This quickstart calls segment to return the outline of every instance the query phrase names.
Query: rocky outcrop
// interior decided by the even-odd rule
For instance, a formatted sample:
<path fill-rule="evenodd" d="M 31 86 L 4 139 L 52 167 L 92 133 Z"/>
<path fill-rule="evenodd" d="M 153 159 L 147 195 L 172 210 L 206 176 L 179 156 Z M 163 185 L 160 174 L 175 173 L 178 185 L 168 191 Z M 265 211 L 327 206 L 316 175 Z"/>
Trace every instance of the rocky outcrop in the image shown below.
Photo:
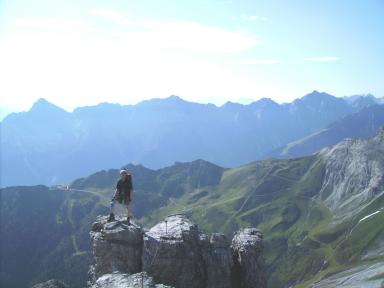
<path fill-rule="evenodd" d="M 148 285 L 143 287 L 166 287 L 155 283 L 160 283 L 174 287 L 181 288 L 231 288 L 266 287 L 264 269 L 262 235 L 259 230 L 252 228 L 243 229 L 237 233 L 232 241 L 232 246 L 225 235 L 215 233 L 209 237 L 201 232 L 196 224 L 184 215 L 171 215 L 146 232 L 136 225 L 128 225 L 121 219 L 110 223 L 106 223 L 106 217 L 99 217 L 93 225 L 91 236 L 93 244 L 95 263 L 90 272 L 90 288 L 117 287 L 142 287 L 137 285 Z"/>
<path fill-rule="evenodd" d="M 64 283 L 60 281 L 55 279 L 52 279 L 45 282 L 36 284 L 31 288 L 68 288 L 68 286 Z"/>
<path fill-rule="evenodd" d="M 132 274 L 141 272 L 141 260 L 143 240 L 143 230 L 139 227 L 132 225 L 128 225 L 121 218 L 120 220 L 108 223 L 106 217 L 99 217 L 92 227 L 91 237 L 93 245 L 93 251 L 95 260 L 95 264 L 92 269 L 92 273 L 91 278 L 96 279 L 102 275 L 118 271 L 124 273 Z"/>
<path fill-rule="evenodd" d="M 263 236 L 260 230 L 253 228 L 245 228 L 236 233 L 232 241 L 231 249 L 234 257 L 235 270 L 235 282 L 238 283 L 239 287 L 245 288 L 266 287 L 266 280 L 264 272 L 265 263 L 262 256 L 263 246 Z"/>

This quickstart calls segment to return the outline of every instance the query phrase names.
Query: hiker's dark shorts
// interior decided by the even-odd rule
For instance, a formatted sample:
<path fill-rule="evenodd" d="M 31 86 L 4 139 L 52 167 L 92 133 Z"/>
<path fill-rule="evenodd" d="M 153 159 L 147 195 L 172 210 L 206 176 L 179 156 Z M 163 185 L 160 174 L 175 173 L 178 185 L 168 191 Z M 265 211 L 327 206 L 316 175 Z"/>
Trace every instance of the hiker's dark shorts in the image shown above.
<path fill-rule="evenodd" d="M 128 193 L 121 193 L 117 192 L 115 197 L 116 201 L 121 204 L 128 205 L 129 205 L 131 201 L 130 196 Z"/>

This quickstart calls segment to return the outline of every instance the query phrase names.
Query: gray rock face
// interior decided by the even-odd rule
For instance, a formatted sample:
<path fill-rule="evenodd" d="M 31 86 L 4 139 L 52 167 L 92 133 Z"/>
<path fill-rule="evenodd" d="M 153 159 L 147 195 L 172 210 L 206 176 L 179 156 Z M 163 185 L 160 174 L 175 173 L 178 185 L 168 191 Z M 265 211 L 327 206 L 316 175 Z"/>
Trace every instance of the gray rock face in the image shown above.
<path fill-rule="evenodd" d="M 142 229 L 133 225 L 126 225 L 122 220 L 107 223 L 105 217 L 99 217 L 98 221 L 94 223 L 91 234 L 96 264 L 90 269 L 90 288 L 118 287 L 141 287 L 141 282 L 149 287 L 168 287 L 166 286 L 154 286 L 154 283 L 161 283 L 179 288 L 233 288 L 266 287 L 266 283 L 263 270 L 264 266 L 262 255 L 262 233 L 258 230 L 249 228 L 241 231 L 237 234 L 232 242 L 232 248 L 225 235 L 215 233 L 210 238 L 200 232 L 196 224 L 183 215 L 174 215 L 168 217 L 145 233 Z"/>
<path fill-rule="evenodd" d="M 232 272 L 234 266 L 233 263 L 229 240 L 222 234 L 215 233 L 211 235 L 209 242 L 205 235 L 202 237 L 203 243 L 203 257 L 206 267 L 207 274 L 206 283 L 206 287 L 217 287 L 228 288 L 233 287 Z"/>
<path fill-rule="evenodd" d="M 366 140 L 355 140 L 349 139 L 344 141 L 333 147 L 322 150 L 320 154 L 325 164 L 324 178 L 322 187 L 319 192 L 319 196 L 333 213 L 334 217 L 334 222 L 338 223 L 356 214 L 366 207 L 370 202 L 384 193 L 384 177 L 383 173 L 384 169 L 384 130 L 381 130 L 376 137 Z"/>
<path fill-rule="evenodd" d="M 205 269 L 200 245 L 199 232 L 197 226 L 186 218 L 178 215 L 176 216 L 168 217 L 162 222 L 155 226 L 146 233 L 144 237 L 144 245 L 142 261 L 143 265 L 143 270 L 148 272 L 154 278 L 156 282 L 168 284 L 181 288 L 186 287 L 194 288 L 205 286 Z"/>
<path fill-rule="evenodd" d="M 141 271 L 142 239 L 143 232 L 141 228 L 133 225 L 127 225 L 122 219 L 107 224 L 107 217 L 99 217 L 93 225 L 91 235 L 95 260 L 95 264 L 92 270 L 92 277 L 95 279 L 104 274 L 108 274 L 117 271 L 124 273 L 133 274 Z"/>
<path fill-rule="evenodd" d="M 265 263 L 262 255 L 263 247 L 263 236 L 260 230 L 253 228 L 246 228 L 237 232 L 233 238 L 231 247 L 233 255 L 235 268 L 234 273 L 235 287 L 244 288 L 250 288 L 267 287 L 264 271 Z"/>
<path fill-rule="evenodd" d="M 68 288 L 68 286 L 62 282 L 58 280 L 54 279 L 52 279 L 45 282 L 36 284 L 37 285 L 32 286 L 32 288 Z"/>

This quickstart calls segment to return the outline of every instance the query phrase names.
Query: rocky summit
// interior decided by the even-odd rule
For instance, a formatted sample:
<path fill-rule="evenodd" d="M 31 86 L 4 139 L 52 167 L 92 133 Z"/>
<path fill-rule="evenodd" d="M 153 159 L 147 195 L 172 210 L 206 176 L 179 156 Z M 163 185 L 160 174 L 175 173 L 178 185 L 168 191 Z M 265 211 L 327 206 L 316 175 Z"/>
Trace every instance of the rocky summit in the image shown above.
<path fill-rule="evenodd" d="M 263 256 L 263 237 L 262 232 L 254 228 L 248 228 L 237 231 L 231 243 L 224 234 L 213 233 L 210 237 L 200 231 L 197 225 L 184 215 L 180 214 L 167 217 L 162 221 L 147 231 L 136 225 L 128 225 L 121 219 L 108 223 L 106 217 L 98 217 L 92 228 L 91 235 L 95 263 L 90 270 L 89 288 L 117 287 L 156 287 L 199 288 L 233 288 L 266 287 L 265 268 Z"/>

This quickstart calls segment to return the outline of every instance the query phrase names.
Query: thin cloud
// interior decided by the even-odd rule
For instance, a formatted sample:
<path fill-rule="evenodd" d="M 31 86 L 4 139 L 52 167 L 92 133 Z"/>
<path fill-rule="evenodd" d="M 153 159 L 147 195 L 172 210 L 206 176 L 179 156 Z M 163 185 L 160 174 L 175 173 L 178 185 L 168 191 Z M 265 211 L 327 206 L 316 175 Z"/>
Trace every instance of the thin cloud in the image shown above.
<path fill-rule="evenodd" d="M 243 20 L 252 22 L 259 21 L 266 21 L 267 19 L 267 17 L 265 17 L 254 15 L 242 15 L 241 17 Z"/>
<path fill-rule="evenodd" d="M 84 32 L 88 32 L 93 30 L 92 26 L 85 22 L 81 20 L 69 18 L 18 18 L 13 21 L 14 25 L 19 28 L 35 29 L 39 30 L 58 31 Z"/>
<path fill-rule="evenodd" d="M 331 56 L 325 56 L 323 57 L 316 57 L 304 58 L 304 61 L 311 62 L 330 62 L 339 60 L 339 57 Z"/>
<path fill-rule="evenodd" d="M 89 14 L 100 17 L 106 18 L 118 24 L 127 31 L 120 34 L 122 38 L 126 38 L 136 45 L 142 45 L 146 47 L 173 48 L 196 52 L 222 54 L 223 53 L 236 53 L 258 46 L 262 45 L 262 40 L 258 37 L 244 30 L 238 31 L 233 31 L 214 26 L 210 26 L 195 22 L 189 21 L 177 21 L 167 22 L 148 20 L 139 20 L 122 13 L 111 10 L 90 10 Z"/>

